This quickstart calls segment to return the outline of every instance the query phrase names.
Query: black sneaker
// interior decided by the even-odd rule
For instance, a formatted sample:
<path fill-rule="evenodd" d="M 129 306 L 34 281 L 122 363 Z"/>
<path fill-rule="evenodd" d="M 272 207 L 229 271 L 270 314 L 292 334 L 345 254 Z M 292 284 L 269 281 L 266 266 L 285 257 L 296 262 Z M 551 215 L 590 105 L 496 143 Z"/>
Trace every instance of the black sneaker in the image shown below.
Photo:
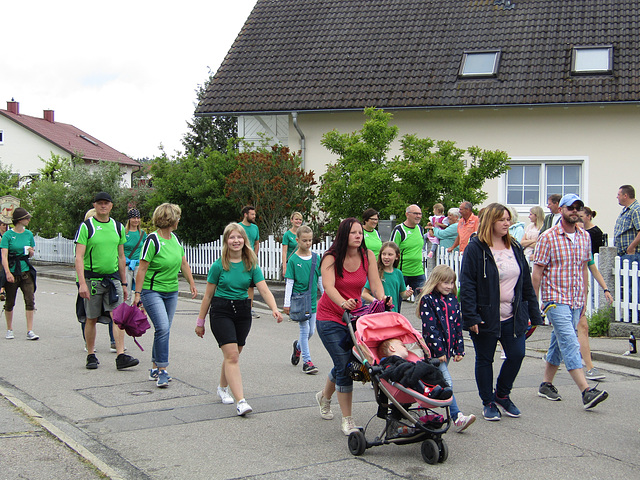
<path fill-rule="evenodd" d="M 316 366 L 310 361 L 303 363 L 303 372 L 307 374 L 317 374 L 318 370 Z"/>
<path fill-rule="evenodd" d="M 552 401 L 558 401 L 563 400 L 557 389 L 554 385 L 548 382 L 543 382 L 540 386 L 538 392 L 538 396 L 545 398 Z"/>
<path fill-rule="evenodd" d="M 582 393 L 582 398 L 585 410 L 595 407 L 595 406 L 608 398 L 608 392 L 604 391 L 597 390 L 595 387 L 590 389 L 586 389 Z"/>
<path fill-rule="evenodd" d="M 138 365 L 139 360 L 129 355 L 122 353 L 117 356 L 116 361 L 116 366 L 118 370 L 124 369 Z"/>
<path fill-rule="evenodd" d="M 292 365 L 297 366 L 299 363 L 300 359 L 301 351 L 298 344 L 298 340 L 293 341 L 293 353 L 291 357 L 291 361 Z"/>
<path fill-rule="evenodd" d="M 97 369 L 99 364 L 99 362 L 95 354 L 89 354 L 88 356 L 87 354 L 86 367 L 88 369 Z"/>

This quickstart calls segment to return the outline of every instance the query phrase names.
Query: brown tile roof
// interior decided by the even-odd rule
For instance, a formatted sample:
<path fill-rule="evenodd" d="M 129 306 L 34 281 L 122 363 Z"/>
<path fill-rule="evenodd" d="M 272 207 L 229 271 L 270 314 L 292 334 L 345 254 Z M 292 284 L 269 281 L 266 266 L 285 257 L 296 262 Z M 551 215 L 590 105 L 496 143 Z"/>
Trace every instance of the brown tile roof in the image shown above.
<path fill-rule="evenodd" d="M 84 160 L 116 162 L 122 165 L 139 166 L 138 162 L 72 125 L 58 122 L 51 122 L 45 119 L 22 114 L 15 114 L 7 110 L 0 109 L 0 114 L 10 119 L 72 155 L 81 155 Z"/>
<path fill-rule="evenodd" d="M 259 0 L 216 74 L 195 113 L 206 114 L 352 109 L 374 106 L 384 108 L 438 107 L 606 102 L 638 102 L 640 98 L 640 3 L 636 0 L 515 0 L 515 8 L 506 10 L 493 0 Z M 613 44 L 614 50 L 613 75 L 570 76 L 572 46 Z M 463 50 L 501 48 L 502 54 L 497 78 L 459 79 L 458 74 Z"/>

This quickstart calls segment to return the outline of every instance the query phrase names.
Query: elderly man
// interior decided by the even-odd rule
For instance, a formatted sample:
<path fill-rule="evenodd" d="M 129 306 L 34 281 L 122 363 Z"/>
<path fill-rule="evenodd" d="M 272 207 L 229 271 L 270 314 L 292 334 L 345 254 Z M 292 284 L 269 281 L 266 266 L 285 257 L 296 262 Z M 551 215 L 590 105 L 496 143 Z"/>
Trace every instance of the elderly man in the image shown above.
<path fill-rule="evenodd" d="M 400 250 L 400 259 L 398 268 L 402 271 L 406 285 L 410 286 L 417 295 L 420 291 L 426 279 L 424 272 L 423 259 L 422 253 L 424 245 L 423 231 L 420 224 L 422 217 L 422 212 L 419 206 L 414 204 L 407 207 L 405 212 L 406 220 L 402 223 L 394 227 L 391 234 L 390 240 L 396 243 Z"/>
<path fill-rule="evenodd" d="M 458 246 L 461 255 L 468 244 L 472 234 L 477 232 L 479 224 L 479 218 L 472 212 L 473 205 L 469 201 L 465 201 L 460 204 L 459 209 L 461 216 L 462 217 L 458 223 L 457 232 L 457 237 L 453 245 L 446 250 L 451 253 Z"/>
<path fill-rule="evenodd" d="M 548 311 L 547 316 L 553 328 L 546 360 L 544 376 L 537 395 L 555 401 L 562 399 L 552 382 L 562 360 L 575 383 L 581 392 L 584 409 L 593 408 L 608 397 L 608 392 L 589 387 L 582 366 L 582 360 L 576 328 L 585 304 L 585 294 L 588 283 L 588 272 L 587 263 L 591 257 L 591 241 L 588 233 L 575 225 L 580 221 L 578 213 L 585 205 L 576 194 L 568 194 L 561 198 L 559 205 L 562 218 L 558 224 L 541 234 L 536 246 L 532 279 L 534 289 L 544 304 L 554 303 L 556 306 Z"/>
<path fill-rule="evenodd" d="M 556 225 L 560 220 L 561 216 L 559 203 L 562 197 L 560 194 L 553 194 L 548 197 L 548 201 L 547 206 L 551 213 L 545 216 L 543 226 L 540 231 L 541 233 Z"/>
<path fill-rule="evenodd" d="M 616 221 L 614 229 L 614 245 L 617 250 L 617 254 L 623 259 L 640 262 L 640 205 L 635 198 L 635 189 L 630 185 L 624 185 L 619 188 L 617 196 L 618 202 L 623 208 Z"/>

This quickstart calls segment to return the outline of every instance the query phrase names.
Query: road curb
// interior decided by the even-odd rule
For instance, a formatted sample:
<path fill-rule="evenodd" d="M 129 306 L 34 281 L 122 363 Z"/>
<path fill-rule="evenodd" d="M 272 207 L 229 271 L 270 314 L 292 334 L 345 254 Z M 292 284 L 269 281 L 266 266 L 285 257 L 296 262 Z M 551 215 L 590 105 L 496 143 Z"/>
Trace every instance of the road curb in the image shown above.
<path fill-rule="evenodd" d="M 0 395 L 8 400 L 13 405 L 24 413 L 31 420 L 63 443 L 78 455 L 111 480 L 126 480 L 119 473 L 105 463 L 83 446 L 50 422 L 42 417 L 39 413 L 17 398 L 0 386 Z"/>

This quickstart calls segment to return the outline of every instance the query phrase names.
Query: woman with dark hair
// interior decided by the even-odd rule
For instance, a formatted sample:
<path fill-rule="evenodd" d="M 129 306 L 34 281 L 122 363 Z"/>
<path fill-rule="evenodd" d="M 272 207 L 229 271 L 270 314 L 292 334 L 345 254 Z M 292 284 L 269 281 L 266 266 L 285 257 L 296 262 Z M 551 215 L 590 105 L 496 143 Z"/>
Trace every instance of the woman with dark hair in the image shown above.
<path fill-rule="evenodd" d="M 147 237 L 146 232 L 140 228 L 141 220 L 141 216 L 138 209 L 133 208 L 128 211 L 127 217 L 127 221 L 125 225 L 125 235 L 127 240 L 124 246 L 124 253 L 125 255 L 128 296 L 128 304 L 133 304 L 133 295 L 140 259 L 140 253 Z"/>
<path fill-rule="evenodd" d="M 483 210 L 477 236 L 471 239 L 464 253 L 460 275 L 462 316 L 465 329 L 470 331 L 476 354 L 475 373 L 478 390 L 484 406 L 483 415 L 486 420 L 493 421 L 500 420 L 501 414 L 497 406 L 501 407 L 509 417 L 518 417 L 522 414 L 509 397 L 513 384 L 520 369 L 525 353 L 525 336 L 530 318 L 532 325 L 541 325 L 542 321 L 537 298 L 532 285 L 529 267 L 520 244 L 509 235 L 511 215 L 507 207 L 498 203 L 492 203 Z M 498 340 L 506 356 L 493 390 L 493 361 Z"/>
<path fill-rule="evenodd" d="M 592 254 L 594 255 L 599 252 L 600 247 L 604 245 L 603 233 L 599 227 L 592 223 L 592 219 L 596 217 L 596 212 L 589 208 L 590 207 L 585 206 L 582 211 L 578 211 L 579 216 L 584 225 L 585 230 L 589 233 L 591 239 L 592 247 Z"/>
<path fill-rule="evenodd" d="M 376 229 L 379 221 L 379 212 L 372 208 L 369 208 L 363 212 L 362 216 L 363 220 L 362 224 L 363 228 L 363 233 L 365 246 L 374 253 L 376 260 L 378 257 L 382 242 L 379 233 Z"/>
<path fill-rule="evenodd" d="M 386 298 L 379 275 L 374 254 L 363 245 L 363 226 L 354 218 L 347 218 L 340 223 L 334 242 L 324 255 L 321 262 L 321 273 L 325 290 L 317 306 L 317 331 L 334 364 L 333 368 L 329 373 L 325 386 L 316 396 L 322 418 L 328 420 L 334 418 L 330 407 L 332 394 L 336 391 L 343 418 L 341 426 L 342 432 L 346 435 L 358 430 L 352 417 L 352 398 L 353 382 L 346 372 L 346 367 L 351 355 L 351 349 L 344 345 L 343 340 L 349 335 L 347 326 L 343 319 L 343 315 L 346 310 L 353 310 L 361 305 L 361 292 L 368 279 L 374 297 L 380 300 Z"/>

